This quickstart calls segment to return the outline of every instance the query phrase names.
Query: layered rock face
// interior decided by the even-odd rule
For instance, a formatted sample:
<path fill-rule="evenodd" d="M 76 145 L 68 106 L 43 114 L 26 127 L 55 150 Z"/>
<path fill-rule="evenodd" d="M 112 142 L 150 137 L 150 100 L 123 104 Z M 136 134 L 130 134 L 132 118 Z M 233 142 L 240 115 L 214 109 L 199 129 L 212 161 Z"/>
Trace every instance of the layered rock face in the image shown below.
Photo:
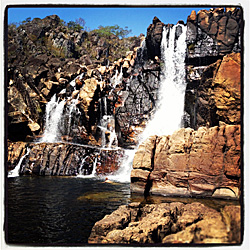
<path fill-rule="evenodd" d="M 189 67 L 190 75 L 197 76 L 197 78 L 189 79 L 189 83 L 187 87 L 185 101 L 185 110 L 189 117 L 185 125 L 196 129 L 202 126 L 217 126 L 220 120 L 228 124 L 240 124 L 241 120 L 241 57 L 240 53 L 232 53 L 222 57 L 224 58 L 204 68 L 202 73 L 199 75 L 197 68 Z"/>
<path fill-rule="evenodd" d="M 242 21 L 242 14 L 240 8 L 214 8 L 216 9 L 204 10 L 200 10 L 197 14 L 193 10 L 187 21 L 187 25 L 188 29 L 187 34 L 188 58 L 224 55 L 232 51 L 239 52 L 241 48 L 241 29 L 243 24 Z"/>
<path fill-rule="evenodd" d="M 79 31 L 70 30 L 63 26 L 59 17 L 55 15 L 41 19 L 37 18 L 17 28 L 9 27 L 8 56 L 8 123 L 9 139 L 13 141 L 28 140 L 43 133 L 45 106 L 54 94 L 66 89 L 66 97 L 76 98 L 78 93 L 74 92 L 70 83 L 76 76 L 83 74 L 77 87 L 80 92 L 78 107 L 81 113 L 81 130 L 86 130 L 88 135 L 83 138 L 84 143 L 97 144 L 100 137 L 97 127 L 100 121 L 99 112 L 101 108 L 100 103 L 103 97 L 107 98 L 108 115 L 115 114 L 116 128 L 120 145 L 131 146 L 137 143 L 137 137 L 154 111 L 158 93 L 160 74 L 160 67 L 162 31 L 164 25 L 156 16 L 148 28 L 144 46 L 138 50 L 144 36 L 121 39 L 111 36 L 108 40 L 93 32 Z M 188 74 L 191 78 L 189 86 L 190 96 L 186 100 L 201 100 L 191 93 L 197 85 L 197 79 L 191 75 L 204 70 L 194 61 L 189 61 L 190 58 L 197 58 L 197 62 L 206 61 L 206 66 L 220 54 L 226 54 L 237 50 L 232 48 L 240 48 L 240 35 L 242 23 L 241 10 L 237 8 L 224 11 L 220 9 L 207 11 L 193 12 L 188 19 L 187 41 L 188 45 L 187 62 L 191 68 Z M 214 43 L 226 44 L 226 40 L 230 39 L 230 45 L 227 50 L 223 49 L 219 50 L 217 45 L 215 53 L 205 53 L 207 46 L 205 42 L 210 35 Z M 186 111 L 190 118 L 189 126 L 196 128 L 197 108 L 192 106 L 192 102 L 187 101 Z M 114 91 L 110 82 L 116 71 L 121 72 L 122 66 L 123 79 L 116 87 Z M 88 94 L 86 97 L 80 89 L 90 84 L 96 85 L 87 90 Z M 211 36 L 210 31 L 216 27 L 216 31 Z M 77 142 L 81 142 L 81 138 L 76 138 Z M 117 43 L 119 48 L 115 49 Z"/>
<path fill-rule="evenodd" d="M 150 138 L 141 145 L 135 155 L 131 177 L 131 191 L 164 195 L 199 196 L 226 197 L 233 198 L 239 198 L 240 194 L 241 176 L 241 172 L 240 157 L 241 153 L 240 136 L 240 125 L 222 125 L 210 128 L 200 127 L 196 132 L 192 129 L 184 129 L 177 130 L 172 136 L 155 136 Z"/>
<path fill-rule="evenodd" d="M 129 244 L 136 245 L 143 244 L 144 246 L 148 244 L 185 244 L 190 243 L 194 244 L 215 243 L 241 243 L 241 237 L 239 233 L 233 234 L 230 232 L 240 232 L 240 206 L 227 206 L 219 212 L 200 203 L 185 204 L 176 202 L 177 203 L 148 204 L 132 203 L 126 206 L 122 206 L 110 215 L 105 216 L 102 220 L 96 223 L 93 228 L 89 238 L 88 243 L 107 244 Z"/>
<path fill-rule="evenodd" d="M 99 175 L 104 175 L 108 173 L 114 173 L 119 167 L 120 158 L 124 155 L 123 150 L 108 150 L 91 147 L 70 144 L 58 143 L 41 143 L 37 144 L 31 143 L 20 142 L 18 143 L 9 143 L 8 148 L 8 168 L 10 169 L 17 165 L 20 160 L 25 154 L 29 147 L 30 151 L 20 164 L 19 175 L 32 175 L 30 174 L 38 175 L 65 176 L 86 175 L 94 174 Z"/>

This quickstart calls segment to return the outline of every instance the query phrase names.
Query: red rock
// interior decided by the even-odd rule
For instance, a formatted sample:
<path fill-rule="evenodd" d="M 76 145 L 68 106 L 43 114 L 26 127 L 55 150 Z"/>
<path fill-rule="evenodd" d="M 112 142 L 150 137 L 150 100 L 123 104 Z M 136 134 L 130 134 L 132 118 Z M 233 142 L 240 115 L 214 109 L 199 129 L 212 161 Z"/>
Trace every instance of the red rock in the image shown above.
<path fill-rule="evenodd" d="M 193 195 L 212 196 L 214 192 L 217 188 L 224 188 L 234 190 L 231 192 L 222 192 L 221 196 L 225 195 L 234 198 L 239 198 L 240 190 L 240 134 L 240 125 L 224 125 L 208 128 L 201 128 L 197 131 L 188 128 L 175 131 L 173 135 L 168 137 L 166 136 L 157 137 L 155 141 L 155 149 L 151 141 L 147 141 L 141 146 L 135 155 L 133 167 L 133 181 L 131 181 L 131 190 L 136 191 L 145 192 L 145 187 L 152 186 L 149 192 L 153 194 L 170 195 Z M 150 166 L 150 161 L 146 161 L 148 155 L 151 161 L 152 154 L 154 159 Z M 143 177 L 143 185 L 140 184 L 141 182 L 139 174 Z M 134 171 L 137 170 L 137 175 L 134 179 Z M 230 177 L 235 177 L 231 181 Z M 144 183 L 147 179 L 148 183 Z"/>

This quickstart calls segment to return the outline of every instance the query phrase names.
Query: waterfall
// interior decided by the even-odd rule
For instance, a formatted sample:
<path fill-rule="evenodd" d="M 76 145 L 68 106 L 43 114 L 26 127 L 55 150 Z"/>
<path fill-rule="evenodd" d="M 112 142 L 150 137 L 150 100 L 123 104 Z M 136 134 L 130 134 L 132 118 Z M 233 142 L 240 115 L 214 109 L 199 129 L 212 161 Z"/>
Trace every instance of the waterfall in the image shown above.
<path fill-rule="evenodd" d="M 100 123 L 97 127 L 101 130 L 102 146 L 104 148 L 108 148 L 117 147 L 118 143 L 118 141 L 117 136 L 115 130 L 115 119 L 113 115 L 113 114 L 108 115 L 107 105 L 107 101 L 106 97 L 104 97 L 99 101 L 100 109 Z M 111 88 L 110 95 L 116 87 L 116 86 L 122 82 L 123 75 L 122 70 L 122 66 L 119 73 L 117 69 L 115 75 L 111 78 L 110 82 L 111 82 L 110 86 L 113 87 Z"/>
<path fill-rule="evenodd" d="M 186 77 L 185 67 L 186 45 L 186 27 L 179 24 L 172 27 L 167 30 L 165 26 L 162 33 L 161 52 L 164 67 L 163 65 L 162 72 L 159 93 L 159 97 L 154 116 L 147 124 L 139 139 L 139 144 L 152 135 L 168 135 L 173 133 L 177 129 L 181 127 L 182 119 L 184 111 L 184 101 L 186 86 L 185 76 Z M 110 180 L 129 181 L 134 156 L 139 146 L 138 144 L 134 150 L 127 151 L 123 160 L 120 168 L 115 176 L 109 176 Z M 182 32 L 177 39 L 176 37 L 180 30 L 180 28 Z"/>
<path fill-rule="evenodd" d="M 170 28 L 163 27 L 161 47 L 161 55 L 163 63 L 158 97 L 155 112 L 139 139 L 140 143 L 152 135 L 170 135 L 181 126 L 184 109 L 184 100 L 186 85 L 185 77 L 186 77 L 185 67 L 186 45 L 186 27 L 179 24 Z M 55 94 L 46 105 L 46 116 L 44 136 L 42 139 L 43 142 L 53 142 L 60 141 L 62 135 L 70 135 L 78 133 L 75 124 L 78 123 L 76 116 L 82 115 L 77 107 L 78 97 L 74 99 L 70 97 L 66 100 L 58 101 Z M 121 67 L 110 80 L 111 91 L 109 92 L 110 96 L 105 96 L 99 99 L 100 113 L 98 126 L 102 142 L 103 149 L 116 149 L 118 142 L 117 136 L 115 130 L 115 118 L 109 107 L 108 99 L 117 86 L 122 82 L 123 74 Z M 108 177 L 110 179 L 115 181 L 126 182 L 130 181 L 130 174 L 132 167 L 132 163 L 136 150 L 125 150 L 125 155 L 121 160 L 119 170 Z M 95 177 L 97 161 L 97 156 L 93 162 L 93 172 L 85 177 Z M 85 157 L 80 164 L 79 169 L 80 176 L 83 174 L 84 164 L 88 164 Z M 74 80 L 69 84 L 76 89 L 76 81 Z M 145 48 L 140 56 L 143 57 Z M 141 44 L 145 47 L 145 41 Z M 82 75 L 77 78 L 81 79 Z"/>
<path fill-rule="evenodd" d="M 122 68 L 121 66 L 120 73 L 119 73 L 117 69 L 115 74 L 111 79 L 111 85 L 114 90 L 118 84 L 121 83 L 123 77 Z"/>
<path fill-rule="evenodd" d="M 162 72 L 160 87 L 159 92 L 159 98 L 158 103 L 156 107 L 156 111 L 152 119 L 148 123 L 144 131 L 141 136 L 140 141 L 143 141 L 152 135 L 168 135 L 172 134 L 175 130 L 181 127 L 183 113 L 184 111 L 184 101 L 186 85 L 185 75 L 186 77 L 185 68 L 186 44 L 186 27 L 179 24 L 169 28 L 169 31 L 164 27 L 162 35 L 161 49 L 161 53 L 164 65 Z M 182 32 L 177 39 L 176 37 L 181 28 Z"/>
<path fill-rule="evenodd" d="M 92 173 L 88 176 L 91 177 L 95 177 L 96 173 L 97 159 L 98 157 L 97 154 L 93 163 L 93 168 Z"/>
<path fill-rule="evenodd" d="M 108 179 L 113 181 L 125 183 L 123 182 L 130 182 L 130 174 L 132 169 L 132 165 L 135 153 L 135 150 L 131 150 L 127 149 L 128 150 L 125 150 L 123 158 L 121 160 L 120 166 L 118 170 L 114 173 L 111 175 L 107 176 Z"/>
<path fill-rule="evenodd" d="M 15 177 L 19 176 L 19 172 L 20 172 L 21 165 L 24 159 L 30 152 L 30 148 L 27 148 L 27 150 L 26 154 L 23 155 L 20 159 L 18 163 L 15 168 L 8 173 L 8 177 Z"/>
<path fill-rule="evenodd" d="M 66 114 L 64 115 L 66 118 L 68 114 L 68 121 L 66 125 L 67 133 L 67 134 L 65 135 L 70 136 L 72 129 L 73 128 L 75 124 L 74 122 L 78 115 L 82 114 L 81 113 L 77 106 L 79 97 L 79 93 L 76 99 L 72 99 L 68 98 L 70 105 L 67 105 Z"/>
<path fill-rule="evenodd" d="M 40 141 L 43 142 L 56 142 L 61 140 L 60 135 L 61 135 L 60 130 L 60 125 L 65 103 L 65 100 L 60 101 L 56 101 L 56 93 L 47 104 L 46 107 L 46 114 L 45 127 L 44 134 Z"/>
<path fill-rule="evenodd" d="M 116 147 L 118 144 L 117 136 L 115 130 L 115 118 L 112 116 L 114 115 L 104 115 L 100 121 L 100 125 L 98 126 L 101 130 L 102 142 L 102 147 L 105 148 L 111 148 L 114 146 Z"/>
<path fill-rule="evenodd" d="M 97 155 L 96 153 L 94 161 L 92 162 L 93 166 L 92 164 L 93 168 L 91 174 L 85 175 L 83 172 L 83 168 L 87 158 L 89 158 L 88 154 L 87 156 L 83 158 L 81 165 L 79 169 L 79 174 L 76 176 L 79 178 L 92 178 L 96 177 L 96 170 L 98 157 L 98 153 Z"/>

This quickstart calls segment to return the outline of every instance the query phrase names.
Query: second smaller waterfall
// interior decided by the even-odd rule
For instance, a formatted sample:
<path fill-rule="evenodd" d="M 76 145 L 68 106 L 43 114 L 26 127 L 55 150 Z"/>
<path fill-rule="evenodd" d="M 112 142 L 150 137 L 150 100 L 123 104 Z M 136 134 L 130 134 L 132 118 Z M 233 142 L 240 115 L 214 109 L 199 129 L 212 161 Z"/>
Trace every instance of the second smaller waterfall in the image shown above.
<path fill-rule="evenodd" d="M 65 100 L 59 101 L 56 100 L 56 93 L 47 104 L 46 107 L 46 113 L 45 128 L 43 137 L 41 138 L 41 142 L 53 142 L 60 141 L 61 131 L 62 116 L 64 109 L 65 104 Z"/>
<path fill-rule="evenodd" d="M 20 159 L 18 163 L 15 168 L 8 173 L 8 177 L 15 177 L 19 176 L 20 169 L 22 165 L 22 163 L 25 158 L 30 152 L 30 148 L 27 148 L 27 150 L 26 154 L 23 155 Z"/>

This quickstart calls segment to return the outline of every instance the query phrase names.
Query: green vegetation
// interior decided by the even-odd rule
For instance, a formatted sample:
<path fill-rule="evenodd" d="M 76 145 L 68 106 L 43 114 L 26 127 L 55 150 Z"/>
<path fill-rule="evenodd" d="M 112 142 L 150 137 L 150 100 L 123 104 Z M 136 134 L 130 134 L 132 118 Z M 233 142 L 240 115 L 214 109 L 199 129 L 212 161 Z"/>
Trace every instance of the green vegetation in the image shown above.
<path fill-rule="evenodd" d="M 118 25 L 106 26 L 100 26 L 96 29 L 90 31 L 83 18 L 79 18 L 74 21 L 70 21 L 67 23 L 63 20 L 59 18 L 59 24 L 48 29 L 48 27 L 44 28 L 46 24 L 43 19 L 37 18 L 32 19 L 27 17 L 25 20 L 19 23 L 12 23 L 8 25 L 8 60 L 12 62 L 16 61 L 20 54 L 16 54 L 17 49 L 22 54 L 23 58 L 22 63 L 26 64 L 29 57 L 38 55 L 39 54 L 45 54 L 48 56 L 52 55 L 58 58 L 68 58 L 72 57 L 77 59 L 84 55 L 88 55 L 93 63 L 97 60 L 100 62 L 107 58 L 111 62 L 113 62 L 124 56 L 126 52 L 130 50 L 132 45 L 136 43 L 139 37 L 127 37 L 132 31 L 127 27 L 123 28 Z M 69 41 L 64 43 L 64 41 L 71 40 Z"/>
<path fill-rule="evenodd" d="M 111 26 L 101 26 L 101 25 L 97 28 L 99 29 L 92 30 L 96 33 L 102 37 L 111 37 L 109 36 L 114 35 L 121 39 L 125 38 L 126 36 L 132 32 L 132 30 L 128 30 L 128 28 L 126 25 L 125 29 L 124 29 L 117 25 Z"/>

